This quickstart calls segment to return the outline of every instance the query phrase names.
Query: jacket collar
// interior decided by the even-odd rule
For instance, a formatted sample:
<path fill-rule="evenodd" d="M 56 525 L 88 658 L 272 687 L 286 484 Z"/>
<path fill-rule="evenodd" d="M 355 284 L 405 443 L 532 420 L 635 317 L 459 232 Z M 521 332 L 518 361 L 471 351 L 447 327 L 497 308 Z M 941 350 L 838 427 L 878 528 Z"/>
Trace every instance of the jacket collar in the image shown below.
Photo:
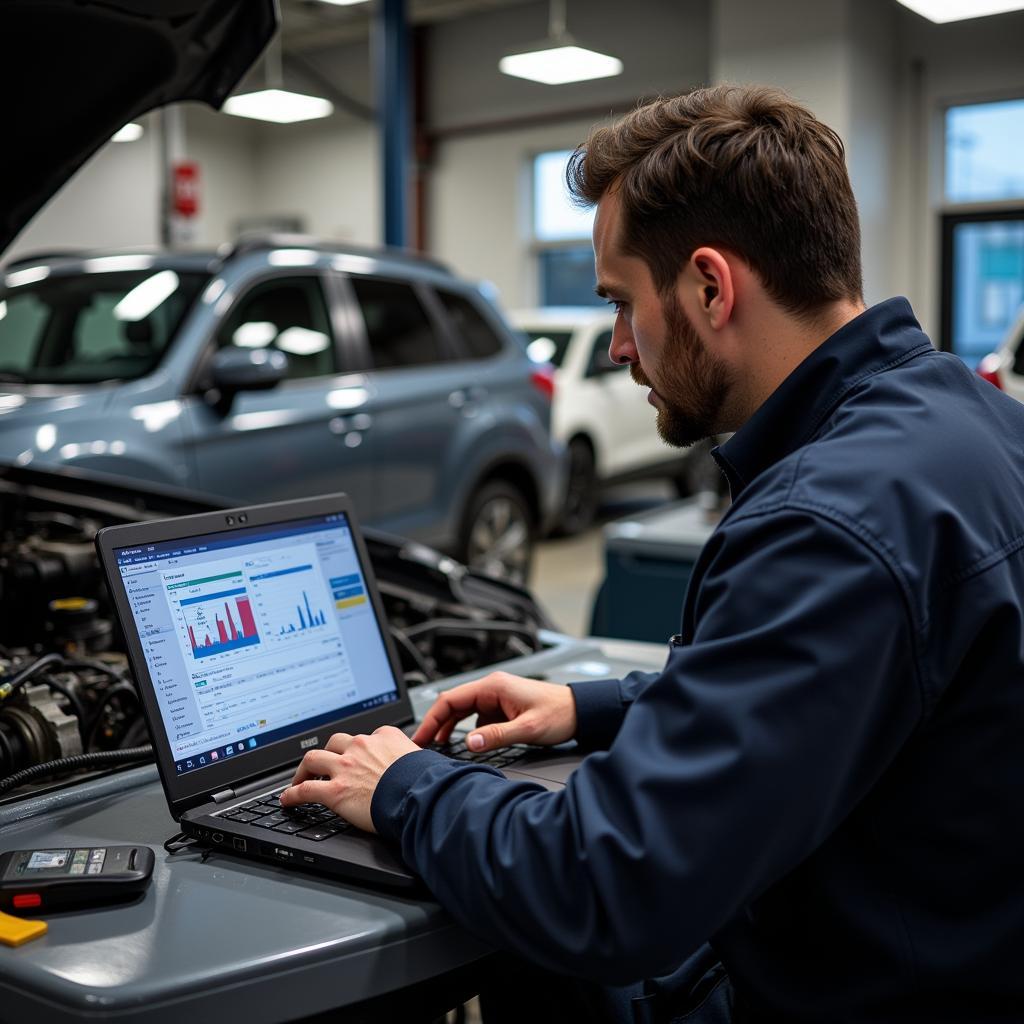
<path fill-rule="evenodd" d="M 747 421 L 729 440 L 711 452 L 728 480 L 733 499 L 763 471 L 808 442 L 844 397 L 863 380 L 933 347 L 905 298 L 896 297 L 871 307 L 830 336 L 799 364 Z"/>

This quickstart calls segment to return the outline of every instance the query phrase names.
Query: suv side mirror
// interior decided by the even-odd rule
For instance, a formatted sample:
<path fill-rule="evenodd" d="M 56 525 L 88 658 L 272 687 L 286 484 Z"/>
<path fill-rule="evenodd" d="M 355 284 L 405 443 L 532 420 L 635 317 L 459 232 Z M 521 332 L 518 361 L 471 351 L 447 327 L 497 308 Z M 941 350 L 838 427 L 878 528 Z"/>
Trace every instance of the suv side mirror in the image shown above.
<path fill-rule="evenodd" d="M 288 359 L 285 353 L 275 349 L 250 349 L 227 347 L 217 351 L 212 358 L 209 372 L 211 385 L 216 393 L 214 405 L 224 413 L 228 411 L 236 394 L 241 391 L 268 390 L 275 387 L 288 377 Z"/>

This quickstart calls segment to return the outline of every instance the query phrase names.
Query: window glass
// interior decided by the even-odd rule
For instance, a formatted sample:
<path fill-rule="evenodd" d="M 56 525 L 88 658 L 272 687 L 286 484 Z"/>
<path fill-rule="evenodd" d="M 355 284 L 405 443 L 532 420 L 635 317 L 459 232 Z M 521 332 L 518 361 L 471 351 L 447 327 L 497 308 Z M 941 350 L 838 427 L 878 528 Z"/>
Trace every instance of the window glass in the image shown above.
<path fill-rule="evenodd" d="M 334 344 L 327 309 L 319 279 L 313 277 L 274 278 L 254 286 L 235 307 L 219 329 L 217 339 L 218 347 L 276 348 L 288 356 L 288 378 L 299 379 L 332 374 L 336 372 Z"/>
<path fill-rule="evenodd" d="M 0 376 L 35 383 L 84 383 L 137 378 L 154 369 L 208 276 L 153 269 L 127 272 L 60 275 L 0 291 Z"/>
<path fill-rule="evenodd" d="M 945 157 L 947 199 L 958 202 L 1024 198 L 1024 99 L 1009 101 L 950 107 L 946 114 Z"/>
<path fill-rule="evenodd" d="M 593 249 L 588 242 L 585 246 L 544 250 L 540 253 L 541 299 L 543 306 L 592 306 L 604 304 L 605 300 L 596 295 L 594 289 L 596 285 Z"/>
<path fill-rule="evenodd" d="M 533 171 L 534 199 L 534 237 L 539 241 L 552 241 L 590 238 L 595 212 L 594 208 L 579 208 L 571 201 L 565 182 L 566 166 L 573 151 L 564 150 L 544 153 L 534 158 Z"/>
<path fill-rule="evenodd" d="M 952 350 L 973 368 L 982 356 L 996 348 L 1017 316 L 1024 299 L 1024 220 L 993 220 L 959 223 L 953 228 L 952 321 Z"/>
<path fill-rule="evenodd" d="M 376 278 L 354 276 L 350 280 L 363 314 L 372 361 L 375 368 L 390 368 L 434 364 L 450 358 L 412 287 L 406 283 Z"/>
<path fill-rule="evenodd" d="M 496 354 L 501 351 L 501 342 L 495 332 L 474 304 L 466 296 L 438 289 L 437 294 L 446 310 L 454 328 L 469 354 L 475 358 L 485 358 Z"/>

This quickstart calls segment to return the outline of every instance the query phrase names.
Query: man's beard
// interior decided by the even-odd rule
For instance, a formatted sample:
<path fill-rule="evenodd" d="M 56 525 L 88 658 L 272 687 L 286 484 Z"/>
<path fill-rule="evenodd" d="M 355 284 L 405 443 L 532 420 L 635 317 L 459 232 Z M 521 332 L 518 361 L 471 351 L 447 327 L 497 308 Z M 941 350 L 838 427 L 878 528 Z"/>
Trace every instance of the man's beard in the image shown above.
<path fill-rule="evenodd" d="M 657 409 L 657 428 L 660 436 L 668 444 L 675 447 L 687 447 L 720 431 L 721 415 L 729 385 L 729 377 L 724 365 L 709 354 L 674 294 L 666 298 L 663 309 L 668 337 L 658 366 L 659 383 L 655 386 L 638 364 L 630 365 L 632 379 L 641 386 L 653 387 L 663 402 Z"/>

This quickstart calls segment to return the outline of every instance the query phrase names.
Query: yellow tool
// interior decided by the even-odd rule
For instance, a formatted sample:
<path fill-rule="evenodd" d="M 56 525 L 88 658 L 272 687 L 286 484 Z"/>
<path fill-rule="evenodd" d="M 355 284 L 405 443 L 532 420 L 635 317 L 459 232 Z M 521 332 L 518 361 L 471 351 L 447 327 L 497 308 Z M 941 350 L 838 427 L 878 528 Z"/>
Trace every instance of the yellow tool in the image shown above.
<path fill-rule="evenodd" d="M 23 919 L 0 912 L 0 944 L 16 947 L 41 936 L 47 933 L 48 927 L 47 923 L 43 921 Z"/>

